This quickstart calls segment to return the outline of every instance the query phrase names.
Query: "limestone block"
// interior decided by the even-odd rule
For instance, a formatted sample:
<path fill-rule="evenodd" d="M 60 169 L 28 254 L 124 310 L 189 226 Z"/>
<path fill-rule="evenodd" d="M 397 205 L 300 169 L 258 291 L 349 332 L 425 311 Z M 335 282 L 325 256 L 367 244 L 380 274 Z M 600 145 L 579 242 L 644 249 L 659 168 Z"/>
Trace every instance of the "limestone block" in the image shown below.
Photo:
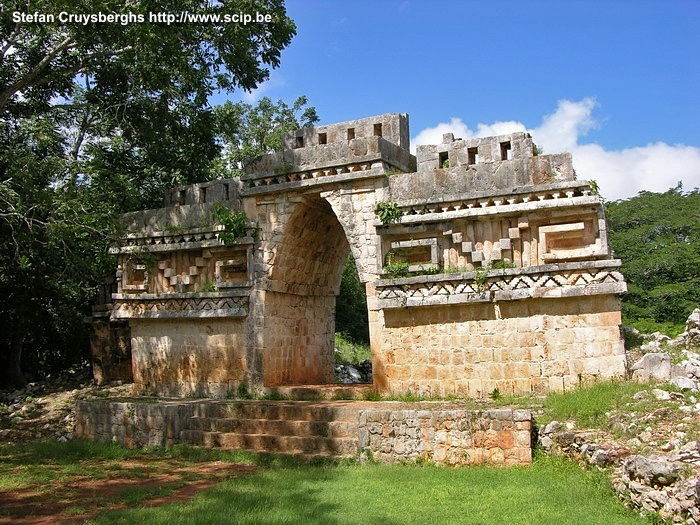
<path fill-rule="evenodd" d="M 199 270 L 197 266 L 190 266 L 189 269 L 189 274 L 190 276 L 194 276 L 199 274 Z"/>
<path fill-rule="evenodd" d="M 174 286 L 178 284 L 178 276 L 176 275 L 174 275 L 169 277 L 169 282 L 171 286 Z"/>
<path fill-rule="evenodd" d="M 506 238 L 503 238 L 499 240 L 499 245 L 502 251 L 503 250 L 510 250 L 512 247 L 511 240 L 510 238 L 504 239 Z"/>
<path fill-rule="evenodd" d="M 469 241 L 467 242 L 462 242 L 462 247 L 461 245 L 462 251 L 465 253 L 474 251 L 473 250 L 473 242 Z"/>
<path fill-rule="evenodd" d="M 668 380 L 671 376 L 671 363 L 669 353 L 654 352 L 645 355 L 630 368 L 633 373 L 633 378 L 638 380 L 645 381 L 650 379 L 663 380 Z"/>
<path fill-rule="evenodd" d="M 482 251 L 472 251 L 471 253 L 471 257 L 473 262 L 480 262 L 484 260 L 484 255 Z"/>

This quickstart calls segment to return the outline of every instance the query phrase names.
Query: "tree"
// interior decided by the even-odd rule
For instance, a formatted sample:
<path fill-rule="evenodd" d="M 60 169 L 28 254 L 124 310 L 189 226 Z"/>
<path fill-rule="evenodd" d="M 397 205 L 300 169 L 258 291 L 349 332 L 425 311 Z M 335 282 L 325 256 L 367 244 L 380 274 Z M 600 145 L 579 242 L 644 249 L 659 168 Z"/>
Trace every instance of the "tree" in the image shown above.
<path fill-rule="evenodd" d="M 157 204 L 165 187 L 213 178 L 212 167 L 219 154 L 213 112 L 206 100 L 216 89 L 253 89 L 269 76 L 268 68 L 278 66 L 280 54 L 295 33 L 294 23 L 286 16 L 282 0 L 241 0 L 213 4 L 192 0 L 180 0 L 176 6 L 165 0 L 149 1 L 86 0 L 77 4 L 63 0 L 42 0 L 30 2 L 6 1 L 0 10 L 0 312 L 0 387 L 23 384 L 22 363 L 61 363 L 75 354 L 83 316 L 89 313 L 89 297 L 105 269 L 113 266 L 104 249 L 115 238 L 115 214 Z M 270 24 L 159 23 L 40 23 L 14 20 L 13 13 L 97 13 L 148 17 L 148 13 L 167 13 L 172 11 L 221 16 L 255 12 L 272 15 Z"/>
<path fill-rule="evenodd" d="M 698 189 L 685 193 L 680 185 L 664 193 L 642 192 L 630 199 L 606 203 L 606 214 L 608 219 L 610 244 L 616 256 L 623 260 L 622 271 L 628 283 L 628 292 L 623 299 L 623 312 L 626 324 L 634 324 L 643 320 L 647 323 L 671 323 L 681 328 L 689 314 L 700 303 L 700 193 Z"/>
<path fill-rule="evenodd" d="M 287 132 L 314 125 L 319 120 L 314 107 L 306 107 L 307 98 L 301 95 L 290 108 L 282 99 L 274 103 L 265 96 L 254 106 L 242 102 L 236 103 L 227 102 L 215 108 L 214 111 L 218 134 L 223 145 L 222 164 L 217 169 L 230 177 L 243 175 L 243 164 L 248 160 L 258 156 L 282 149 L 282 135 Z"/>
<path fill-rule="evenodd" d="M 345 266 L 342 278 L 339 295 L 336 301 L 336 332 L 342 333 L 354 342 L 359 343 L 369 344 L 369 332 L 367 302 L 364 284 L 360 281 L 354 258 L 350 254 Z"/>

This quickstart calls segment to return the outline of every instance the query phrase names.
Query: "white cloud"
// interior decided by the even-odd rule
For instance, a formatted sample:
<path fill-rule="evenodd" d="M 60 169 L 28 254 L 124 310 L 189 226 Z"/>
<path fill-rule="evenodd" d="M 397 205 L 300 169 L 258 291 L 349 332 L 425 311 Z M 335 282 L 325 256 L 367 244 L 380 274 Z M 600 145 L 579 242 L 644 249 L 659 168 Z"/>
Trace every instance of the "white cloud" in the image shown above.
<path fill-rule="evenodd" d="M 582 180 L 596 180 L 604 196 L 610 200 L 632 197 L 642 190 L 661 192 L 675 186 L 681 180 L 685 189 L 700 187 L 700 148 L 681 144 L 671 145 L 661 142 L 617 150 L 608 150 L 596 143 L 586 143 L 582 140 L 591 129 L 601 125 L 592 115 L 597 104 L 594 98 L 586 98 L 579 101 L 560 100 L 555 112 L 544 117 L 539 126 L 528 130 L 532 135 L 534 142 L 544 149 L 545 153 L 572 152 L 577 177 Z M 528 129 L 523 123 L 512 121 L 498 121 L 491 124 L 480 123 L 473 132 L 461 118 L 453 117 L 450 121 L 422 130 L 412 141 L 413 145 L 442 143 L 442 133 L 454 132 L 455 137 L 466 138 L 504 134 Z"/>
<path fill-rule="evenodd" d="M 260 84 L 254 89 L 250 91 L 244 91 L 241 97 L 243 101 L 249 104 L 254 104 L 264 96 L 267 92 L 276 88 L 285 86 L 286 83 L 283 77 L 274 69 L 270 74 L 269 78 Z"/>

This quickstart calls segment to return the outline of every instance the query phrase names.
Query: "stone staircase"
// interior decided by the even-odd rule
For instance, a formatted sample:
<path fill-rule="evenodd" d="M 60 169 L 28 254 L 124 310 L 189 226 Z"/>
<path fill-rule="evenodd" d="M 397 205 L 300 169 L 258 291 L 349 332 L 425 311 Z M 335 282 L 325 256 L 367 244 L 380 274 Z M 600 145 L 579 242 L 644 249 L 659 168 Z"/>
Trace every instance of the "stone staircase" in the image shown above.
<path fill-rule="evenodd" d="M 193 417 L 189 418 L 180 434 L 180 441 L 198 446 L 241 449 L 259 452 L 277 453 L 325 457 L 356 457 L 358 453 L 358 412 L 365 404 L 360 402 L 325 401 L 227 401 L 203 403 L 196 406 Z"/>

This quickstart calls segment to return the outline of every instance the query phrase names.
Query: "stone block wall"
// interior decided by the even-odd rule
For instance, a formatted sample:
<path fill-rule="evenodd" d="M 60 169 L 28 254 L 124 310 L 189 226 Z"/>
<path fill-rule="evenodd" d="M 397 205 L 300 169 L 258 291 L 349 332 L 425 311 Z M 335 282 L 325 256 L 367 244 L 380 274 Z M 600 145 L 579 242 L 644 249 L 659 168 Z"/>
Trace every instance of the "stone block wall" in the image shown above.
<path fill-rule="evenodd" d="M 610 379 L 624 376 L 626 360 L 619 327 L 621 322 L 619 300 L 616 295 L 597 295 L 573 298 L 537 299 L 392 309 L 383 311 L 385 328 L 375 358 L 380 364 L 374 372 L 375 381 L 381 381 L 389 391 L 443 396 L 454 395 L 476 398 L 488 396 L 496 389 L 503 395 L 538 395 L 572 389 L 582 383 L 598 379 Z"/>
<path fill-rule="evenodd" d="M 354 448 L 380 462 L 391 463 L 402 461 L 413 462 L 423 460 L 446 466 L 487 465 L 510 466 L 532 464 L 532 422 L 531 411 L 509 409 L 471 410 L 462 405 L 435 402 L 413 403 L 389 402 L 345 402 L 338 416 L 347 430 L 342 439 L 358 440 Z M 201 415 L 212 413 L 210 400 L 127 400 L 80 400 L 76 407 L 75 437 L 102 442 L 115 442 L 130 447 L 157 446 L 170 447 L 179 442 L 187 442 L 195 435 L 190 430 L 201 429 Z M 302 413 L 305 420 L 323 419 L 338 409 L 333 402 L 306 404 L 290 407 L 289 403 L 272 409 L 269 402 L 247 401 L 249 410 L 229 410 L 242 402 L 214 405 L 224 410 L 213 410 L 217 422 L 230 417 L 230 422 L 223 421 L 224 432 L 235 432 L 243 419 L 254 417 L 259 424 L 261 418 L 274 420 L 287 409 Z M 212 439 L 212 443 L 225 443 L 220 435 Z M 241 436 L 254 436 L 242 430 Z M 206 426 L 218 434 L 216 427 Z"/>
<path fill-rule="evenodd" d="M 133 380 L 132 370 L 131 337 L 129 324 L 125 322 L 111 322 L 106 318 L 93 320 L 90 338 L 93 369 L 93 377 L 98 385 L 114 381 L 122 381 L 127 383 Z"/>
<path fill-rule="evenodd" d="M 77 401 L 74 437 L 105 443 L 115 442 L 128 447 L 161 446 L 170 447 L 179 442 L 179 433 L 194 414 L 196 402 L 177 401 L 169 402 L 160 400 L 156 403 L 141 402 L 95 401 Z"/>
<path fill-rule="evenodd" d="M 321 296 L 289 294 L 267 291 L 264 296 L 265 315 L 257 319 L 256 323 L 264 340 L 262 351 L 264 386 L 313 384 L 333 384 L 334 364 L 333 344 L 334 338 L 334 328 L 335 296 Z"/>
<path fill-rule="evenodd" d="M 464 140 L 459 138 L 455 139 L 452 133 L 443 134 L 443 144 L 433 145 L 421 145 L 417 147 L 417 159 L 418 171 L 429 171 L 440 168 L 453 168 L 459 166 L 466 166 L 533 157 L 533 145 L 530 134 L 519 132 L 505 135 Z"/>
<path fill-rule="evenodd" d="M 408 116 L 404 114 L 385 114 L 376 116 L 329 125 L 302 129 L 287 133 L 283 137 L 283 142 L 286 149 L 290 150 L 322 145 L 341 144 L 346 144 L 356 139 L 362 139 L 372 137 L 382 137 L 405 150 L 409 150 L 409 135 Z"/>
<path fill-rule="evenodd" d="M 155 393 L 168 396 L 213 396 L 224 397 L 231 392 L 235 392 L 239 384 L 248 380 L 249 370 L 249 359 L 246 342 L 247 323 L 245 319 L 227 318 L 207 319 L 151 319 L 145 320 L 131 319 L 133 372 L 134 376 L 134 393 L 148 395 Z"/>
<path fill-rule="evenodd" d="M 405 461 L 428 460 L 440 465 L 477 465 L 486 464 L 503 466 L 530 465 L 532 461 L 531 442 L 532 425 L 530 410 L 497 409 L 482 411 L 459 409 L 404 409 L 390 410 L 379 408 L 363 410 L 359 415 L 359 446 L 361 451 L 368 451 L 374 459 L 386 463 Z"/>

